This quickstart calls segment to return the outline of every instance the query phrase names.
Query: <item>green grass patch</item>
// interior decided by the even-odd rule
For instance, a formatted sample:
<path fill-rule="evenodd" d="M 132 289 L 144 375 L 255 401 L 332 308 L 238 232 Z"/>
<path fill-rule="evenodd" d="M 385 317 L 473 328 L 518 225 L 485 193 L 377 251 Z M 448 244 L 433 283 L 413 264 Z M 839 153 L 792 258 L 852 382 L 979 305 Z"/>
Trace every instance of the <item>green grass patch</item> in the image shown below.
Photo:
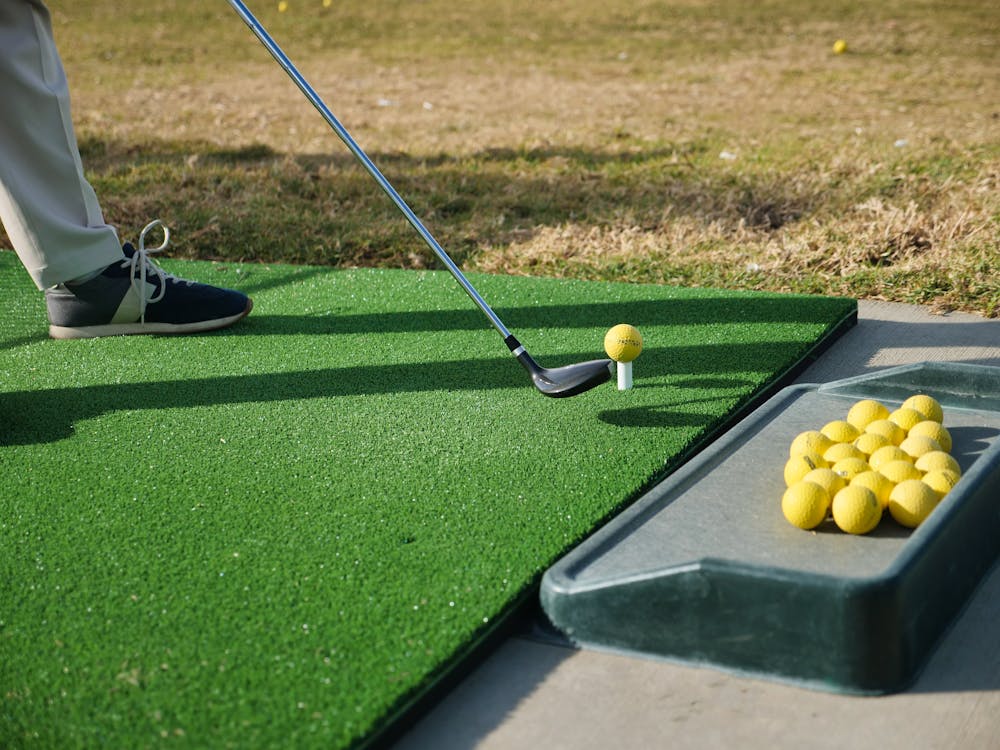
<path fill-rule="evenodd" d="M 197 747 L 347 747 L 372 734 L 532 591 L 544 569 L 659 477 L 854 310 L 852 300 L 474 274 L 473 281 L 543 365 L 554 366 L 599 356 L 604 331 L 616 322 L 629 321 L 644 331 L 647 348 L 636 364 L 636 389 L 620 394 L 610 385 L 557 402 L 541 397 L 452 279 L 442 272 L 166 261 L 172 272 L 249 291 L 258 303 L 251 317 L 231 330 L 201 337 L 46 341 L 44 305 L 10 252 L 0 255 L 0 471 L 0 580 L 4 581 L 0 614 L 0 744 L 10 747 L 146 747 L 166 740 Z"/>

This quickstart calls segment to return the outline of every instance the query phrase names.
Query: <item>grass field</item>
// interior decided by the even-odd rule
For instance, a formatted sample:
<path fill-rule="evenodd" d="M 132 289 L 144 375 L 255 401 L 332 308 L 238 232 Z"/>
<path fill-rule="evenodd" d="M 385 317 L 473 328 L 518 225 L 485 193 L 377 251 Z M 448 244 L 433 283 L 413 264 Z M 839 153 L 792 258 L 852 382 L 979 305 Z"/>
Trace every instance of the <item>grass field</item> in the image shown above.
<path fill-rule="evenodd" d="M 621 396 L 610 386 L 561 403 L 540 397 L 468 300 L 224 2 L 51 2 L 70 83 L 83 160 L 108 216 L 129 240 L 154 216 L 172 227 L 172 270 L 250 291 L 258 307 L 231 332 L 190 338 L 46 342 L 43 302 L 10 253 L 0 253 L 0 539 L 4 605 L 0 613 L 0 746 L 347 747 L 371 736 L 531 592 L 546 566 L 628 502 L 801 357 L 864 296 L 1000 315 L 1000 115 L 1000 12 L 983 3 L 714 2 L 392 3 L 253 2 L 251 6 L 449 252 L 471 272 L 484 294 L 544 365 L 599 357 L 602 331 L 623 319 L 640 327 L 647 339 L 634 390 Z M 844 298 L 782 296 L 770 292 L 823 293 Z M 845 55 L 830 52 L 837 37 L 850 43 Z"/>
<path fill-rule="evenodd" d="M 291 0 L 282 14 L 274 1 L 250 5 L 449 252 L 471 269 L 564 277 L 825 293 L 919 303 L 995 316 L 1000 314 L 1000 107 L 1000 11 L 993 3 L 896 0 L 874 4 L 817 0 L 634 2 L 465 2 L 373 3 Z M 434 267 L 434 259 L 225 3 L 131 1 L 127 14 L 112 0 L 50 3 L 71 84 L 82 151 L 109 218 L 131 237 L 154 215 L 163 218 L 175 231 L 176 252 L 187 257 L 322 263 L 340 266 Z M 849 43 L 843 56 L 830 51 L 838 37 Z"/>
<path fill-rule="evenodd" d="M 533 594 L 544 569 L 678 462 L 855 310 L 853 300 L 501 276 L 473 277 L 543 364 L 555 366 L 599 356 L 603 333 L 614 321 L 630 319 L 646 333 L 634 389 L 620 395 L 610 383 L 571 399 L 551 400 L 540 395 L 446 272 L 167 262 L 173 272 L 246 289 L 258 303 L 253 315 L 227 333 L 181 338 L 115 338 L 54 343 L 45 339 L 44 306 L 10 252 L 0 257 L 0 526 L 0 747 L 349 747 L 372 736 Z"/>

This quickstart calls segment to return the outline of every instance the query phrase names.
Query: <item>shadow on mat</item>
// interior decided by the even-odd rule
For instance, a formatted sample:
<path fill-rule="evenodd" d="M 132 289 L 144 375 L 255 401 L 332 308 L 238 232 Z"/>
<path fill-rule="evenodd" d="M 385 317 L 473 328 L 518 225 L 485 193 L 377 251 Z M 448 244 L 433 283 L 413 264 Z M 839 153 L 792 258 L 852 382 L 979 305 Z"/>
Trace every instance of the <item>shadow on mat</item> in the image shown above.
<path fill-rule="evenodd" d="M 702 403 L 717 404 L 724 396 L 720 394 L 717 398 L 695 399 L 688 398 L 653 406 L 642 406 L 623 409 L 601 411 L 598 415 L 598 419 L 605 423 L 621 427 L 664 428 L 704 427 L 719 422 L 720 416 L 715 413 L 701 413 L 689 411 L 692 405 Z M 722 379 L 705 379 L 707 383 L 687 386 L 692 387 L 723 389 L 739 387 L 745 389 L 758 385 L 750 381 L 737 379 L 731 381 Z M 686 383 L 673 383 L 674 387 L 686 387 Z"/>
<path fill-rule="evenodd" d="M 796 298 L 741 298 L 713 297 L 708 299 L 610 301 L 560 305 L 532 305 L 520 307 L 494 307 L 495 312 L 511 330 L 542 328 L 565 329 L 588 328 L 605 328 L 625 320 L 641 329 L 645 326 L 705 326 L 713 324 L 808 324 L 832 324 L 848 312 L 844 300 L 817 298 L 806 301 Z M 474 331 L 488 329 L 489 323 L 480 311 L 470 305 L 467 309 L 427 311 L 422 310 L 361 314 L 340 312 L 333 297 L 327 314 L 295 315 L 269 315 L 262 302 L 257 311 L 230 331 L 234 335 L 258 335 L 346 333 L 410 333 L 432 331 Z M 249 283 L 241 288 L 250 292 L 255 284 Z M 335 293 L 337 284 L 331 284 L 331 293 Z M 270 286 L 277 287 L 282 284 L 276 280 Z"/>
<path fill-rule="evenodd" d="M 505 359 L 484 359 L 444 362 L 345 367 L 283 373 L 266 373 L 199 378 L 188 380 L 96 385 L 0 393 L 0 445 L 32 444 L 56 441 L 72 436 L 74 423 L 115 411 L 204 406 L 421 391 L 512 388 L 525 385 L 525 372 Z"/>
<path fill-rule="evenodd" d="M 220 376 L 173 381 L 114 383 L 0 393 L 0 446 L 45 443 L 72 437 L 75 423 L 116 411 L 272 402 L 330 397 L 422 392 L 532 388 L 526 374 L 516 362 L 507 357 L 377 365 L 361 365 L 303 371 Z M 643 354 L 645 368 L 659 377 L 696 372 L 745 373 L 749 362 L 766 373 L 783 369 L 796 356 L 785 342 L 649 348 Z M 692 403 L 689 395 L 673 407 L 607 410 L 598 415 L 603 422 L 623 427 L 674 426 L 702 426 L 718 419 L 716 415 L 692 413 L 672 413 L 669 409 Z M 601 352 L 593 351 L 542 357 L 542 366 L 557 367 L 599 356 Z M 737 377 L 730 380 L 712 377 L 712 390 L 748 388 L 751 382 Z M 273 321 L 265 318 L 258 322 L 266 329 Z M 288 321 L 281 320 L 276 324 L 283 327 Z"/>

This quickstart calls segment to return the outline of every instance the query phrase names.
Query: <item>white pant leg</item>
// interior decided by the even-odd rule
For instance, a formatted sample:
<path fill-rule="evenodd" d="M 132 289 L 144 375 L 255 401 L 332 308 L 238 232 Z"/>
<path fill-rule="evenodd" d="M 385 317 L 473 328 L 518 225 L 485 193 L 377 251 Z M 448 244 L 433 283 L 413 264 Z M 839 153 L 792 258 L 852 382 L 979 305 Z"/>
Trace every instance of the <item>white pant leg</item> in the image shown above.
<path fill-rule="evenodd" d="M 68 89 L 61 61 L 53 40 L 49 13 L 42 0 L 0 0 L 0 219 L 17 254 L 38 287 L 44 289 L 102 268 L 123 256 L 116 230 L 105 223 L 95 192 L 84 176 L 70 114 Z"/>

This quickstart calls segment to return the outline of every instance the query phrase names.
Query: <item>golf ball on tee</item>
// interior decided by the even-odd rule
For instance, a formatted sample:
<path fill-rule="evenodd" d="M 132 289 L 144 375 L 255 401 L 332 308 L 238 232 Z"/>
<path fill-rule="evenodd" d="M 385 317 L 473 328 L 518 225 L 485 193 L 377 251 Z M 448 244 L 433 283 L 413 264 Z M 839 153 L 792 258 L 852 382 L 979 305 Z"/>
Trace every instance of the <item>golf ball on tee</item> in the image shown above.
<path fill-rule="evenodd" d="M 604 337 L 604 348 L 609 357 L 616 362 L 623 363 L 631 362 L 638 357 L 642 350 L 643 342 L 641 334 L 634 326 L 622 323 L 610 328 Z"/>

